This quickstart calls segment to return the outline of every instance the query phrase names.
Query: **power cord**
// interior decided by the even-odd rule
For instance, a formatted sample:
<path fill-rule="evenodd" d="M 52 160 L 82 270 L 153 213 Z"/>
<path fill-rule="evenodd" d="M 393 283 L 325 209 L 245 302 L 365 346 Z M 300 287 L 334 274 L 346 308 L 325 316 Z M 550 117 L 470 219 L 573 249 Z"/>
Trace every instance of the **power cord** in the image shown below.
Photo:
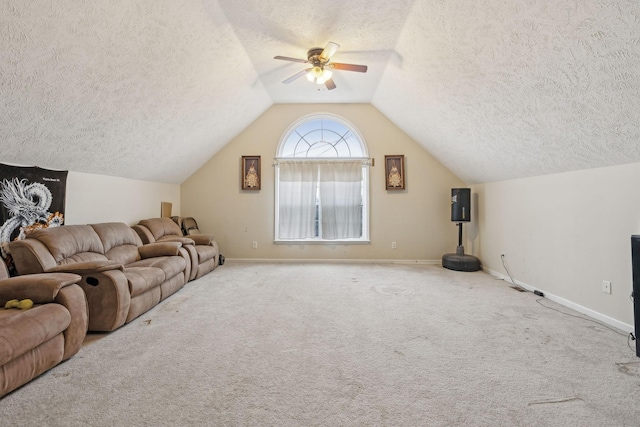
<path fill-rule="evenodd" d="M 598 325 L 610 330 L 619 335 L 627 337 L 627 342 L 628 346 L 633 352 L 637 351 L 631 346 L 631 341 L 635 341 L 636 338 L 632 331 L 628 334 L 624 333 L 619 330 L 602 323 L 596 320 L 581 316 L 568 313 L 546 305 L 541 302 L 545 298 L 541 298 L 536 300 L 538 304 L 546 308 L 568 316 L 584 320 Z"/>
<path fill-rule="evenodd" d="M 599 321 L 581 316 L 571 314 L 554 308 L 546 305 L 541 302 L 545 299 L 543 293 L 537 290 L 533 292 L 542 298 L 537 299 L 536 302 L 540 305 L 546 308 L 568 316 L 580 319 L 594 323 L 598 325 L 606 328 L 614 332 L 619 335 L 623 336 L 627 336 L 627 342 L 628 346 L 631 350 L 635 352 L 637 350 L 632 347 L 631 342 L 637 340 L 633 332 L 631 332 L 628 334 L 623 333 L 618 330 L 601 323 Z M 505 254 L 501 254 L 501 258 L 502 264 L 506 272 L 512 283 L 517 289 L 523 291 L 527 291 L 520 286 L 516 284 L 507 267 L 505 261 Z M 633 301 L 634 296 L 632 292 L 629 298 Z"/>
<path fill-rule="evenodd" d="M 520 286 L 516 284 L 507 267 L 505 261 L 505 253 L 501 254 L 501 258 L 503 267 L 507 273 L 507 274 L 510 279 L 513 286 L 519 290 L 524 292 L 526 290 Z"/>
<path fill-rule="evenodd" d="M 535 301 L 540 305 L 546 308 L 568 316 L 580 319 L 591 322 L 598 325 L 606 328 L 622 336 L 627 336 L 627 334 L 620 331 L 619 330 L 602 323 L 596 320 L 578 315 L 571 314 L 566 312 L 546 305 L 541 302 L 545 298 L 541 298 Z"/>

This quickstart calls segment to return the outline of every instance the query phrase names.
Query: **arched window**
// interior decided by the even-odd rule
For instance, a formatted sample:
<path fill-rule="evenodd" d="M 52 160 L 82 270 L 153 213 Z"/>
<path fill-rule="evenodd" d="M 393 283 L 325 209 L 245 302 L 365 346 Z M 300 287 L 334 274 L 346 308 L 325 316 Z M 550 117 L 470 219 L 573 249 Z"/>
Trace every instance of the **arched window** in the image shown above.
<path fill-rule="evenodd" d="M 352 125 L 337 116 L 325 114 L 316 114 L 302 119 L 292 125 L 282 137 L 276 155 L 276 183 L 275 242 L 323 243 L 328 242 L 360 243 L 369 241 L 368 218 L 368 175 L 369 160 L 366 146 L 362 138 Z"/>

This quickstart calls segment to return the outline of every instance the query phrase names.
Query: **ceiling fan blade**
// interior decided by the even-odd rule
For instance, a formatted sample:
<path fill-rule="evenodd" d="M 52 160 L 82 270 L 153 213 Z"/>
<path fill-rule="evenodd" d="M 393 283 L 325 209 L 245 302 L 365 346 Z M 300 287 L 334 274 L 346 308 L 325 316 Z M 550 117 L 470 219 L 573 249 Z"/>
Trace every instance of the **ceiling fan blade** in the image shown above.
<path fill-rule="evenodd" d="M 308 61 L 303 59 L 294 58 L 282 56 L 275 56 L 274 59 L 289 61 L 303 63 L 308 63 Z"/>
<path fill-rule="evenodd" d="M 320 60 L 324 63 L 328 62 L 332 56 L 336 53 L 340 46 L 336 43 L 330 41 L 322 52 L 320 56 Z"/>
<path fill-rule="evenodd" d="M 308 73 L 312 69 L 306 69 L 299 72 L 294 75 L 283 81 L 283 83 L 288 84 L 292 82 L 302 76 Z"/>
<path fill-rule="evenodd" d="M 325 81 L 325 86 L 326 86 L 328 90 L 332 90 L 336 88 L 336 86 L 333 80 L 331 79 L 329 79 Z"/>
<path fill-rule="evenodd" d="M 368 67 L 365 65 L 348 64 L 340 63 L 330 63 L 329 66 L 330 67 L 337 70 L 342 70 L 360 72 L 364 73 L 367 72 Z"/>

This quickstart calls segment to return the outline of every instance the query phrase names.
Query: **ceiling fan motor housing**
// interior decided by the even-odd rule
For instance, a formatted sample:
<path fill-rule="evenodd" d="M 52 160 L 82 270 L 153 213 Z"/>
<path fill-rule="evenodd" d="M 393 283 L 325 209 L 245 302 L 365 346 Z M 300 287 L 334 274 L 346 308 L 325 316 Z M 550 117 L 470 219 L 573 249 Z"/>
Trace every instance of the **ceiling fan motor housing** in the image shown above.
<path fill-rule="evenodd" d="M 322 53 L 324 49 L 322 48 L 313 48 L 309 50 L 308 49 L 307 57 L 309 62 L 313 64 L 315 66 L 321 66 L 324 64 L 323 63 L 320 58 Z"/>

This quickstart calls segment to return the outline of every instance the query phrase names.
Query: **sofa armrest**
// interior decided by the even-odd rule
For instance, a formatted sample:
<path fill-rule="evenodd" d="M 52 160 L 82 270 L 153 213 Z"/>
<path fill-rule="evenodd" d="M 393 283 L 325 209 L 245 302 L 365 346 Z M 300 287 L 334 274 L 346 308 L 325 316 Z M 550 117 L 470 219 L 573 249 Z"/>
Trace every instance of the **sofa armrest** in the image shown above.
<path fill-rule="evenodd" d="M 47 247 L 38 240 L 28 238 L 9 242 L 9 251 L 13 259 L 18 273 L 22 275 L 26 274 L 43 273 L 48 269 L 57 266 L 56 261 Z"/>
<path fill-rule="evenodd" d="M 138 247 L 139 253 L 142 259 L 145 259 L 163 256 L 176 256 L 180 255 L 179 248 L 183 245 L 178 242 L 164 242 L 158 243 L 152 243 Z"/>
<path fill-rule="evenodd" d="M 71 321 L 64 333 L 65 338 L 63 360 L 66 360 L 77 353 L 81 347 L 87 333 L 89 320 L 89 309 L 86 296 L 82 288 L 77 284 L 73 284 L 60 289 L 53 303 L 62 304 L 69 312 L 71 317 Z"/>
<path fill-rule="evenodd" d="M 86 296 L 89 309 L 89 331 L 102 331 L 107 332 L 117 329 L 125 323 L 130 307 L 131 300 L 128 282 L 124 272 L 120 268 L 97 272 L 92 272 L 83 276 L 79 284 Z"/>
<path fill-rule="evenodd" d="M 171 235 L 165 235 L 158 239 L 157 242 L 178 242 L 182 244 L 183 246 L 186 245 L 193 245 L 195 244 L 194 239 L 190 238 L 190 237 Z"/>
<path fill-rule="evenodd" d="M 133 225 L 131 228 L 137 233 L 141 240 L 143 244 L 147 244 L 155 242 L 156 240 L 152 233 L 151 232 L 147 227 L 137 224 L 138 225 Z"/>
<path fill-rule="evenodd" d="M 189 236 L 192 240 L 193 239 L 196 245 L 212 245 L 215 241 L 215 239 L 213 235 L 209 234 L 194 234 Z"/>
<path fill-rule="evenodd" d="M 66 264 L 61 264 L 47 270 L 47 273 L 58 272 L 71 273 L 83 275 L 102 272 L 112 270 L 119 270 L 124 271 L 123 264 L 108 260 L 100 260 L 98 261 L 88 261 Z"/>
<path fill-rule="evenodd" d="M 0 305 L 3 306 L 8 301 L 14 299 L 30 299 L 37 304 L 53 303 L 59 292 L 65 287 L 78 283 L 82 278 L 76 274 L 62 273 L 43 273 L 14 277 L 0 281 Z"/>

